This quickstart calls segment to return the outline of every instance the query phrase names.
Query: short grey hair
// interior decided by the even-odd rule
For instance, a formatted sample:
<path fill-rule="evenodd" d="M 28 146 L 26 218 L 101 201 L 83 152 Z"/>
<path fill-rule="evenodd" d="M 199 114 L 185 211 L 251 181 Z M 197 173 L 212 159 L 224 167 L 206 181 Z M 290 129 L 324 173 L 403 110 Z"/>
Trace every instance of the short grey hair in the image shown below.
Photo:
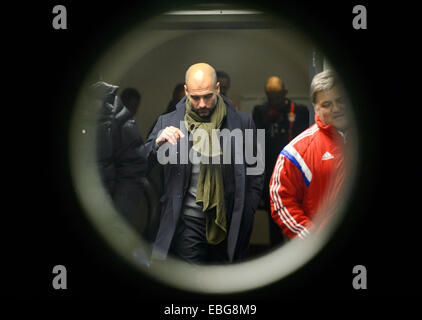
<path fill-rule="evenodd" d="M 316 103 L 316 96 L 318 92 L 325 91 L 332 89 L 336 84 L 339 84 L 338 78 L 336 74 L 333 70 L 328 69 L 324 71 L 315 75 L 312 81 L 311 86 L 311 93 L 312 103 Z"/>

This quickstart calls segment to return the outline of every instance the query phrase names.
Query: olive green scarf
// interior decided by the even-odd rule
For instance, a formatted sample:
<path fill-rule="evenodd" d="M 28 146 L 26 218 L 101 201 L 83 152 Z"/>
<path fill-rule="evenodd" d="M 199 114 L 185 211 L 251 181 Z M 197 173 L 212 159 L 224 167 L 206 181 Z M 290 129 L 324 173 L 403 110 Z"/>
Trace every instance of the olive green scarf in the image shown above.
<path fill-rule="evenodd" d="M 193 149 L 200 154 L 201 160 L 207 157 L 209 164 L 205 164 L 201 162 L 196 194 L 196 201 L 198 204 L 202 203 L 203 210 L 206 214 L 206 235 L 208 243 L 213 244 L 218 244 L 226 238 L 227 230 L 226 209 L 225 209 L 223 177 L 220 164 L 212 164 L 212 157 L 218 157 L 222 154 L 218 138 L 214 129 L 219 129 L 226 114 L 226 106 L 221 96 L 217 95 L 217 103 L 215 109 L 209 118 L 202 118 L 192 110 L 192 106 L 188 97 L 186 100 L 186 111 L 184 119 L 187 129 L 193 136 Z M 196 130 L 199 128 L 203 130 Z M 219 143 L 212 143 L 213 141 Z"/>

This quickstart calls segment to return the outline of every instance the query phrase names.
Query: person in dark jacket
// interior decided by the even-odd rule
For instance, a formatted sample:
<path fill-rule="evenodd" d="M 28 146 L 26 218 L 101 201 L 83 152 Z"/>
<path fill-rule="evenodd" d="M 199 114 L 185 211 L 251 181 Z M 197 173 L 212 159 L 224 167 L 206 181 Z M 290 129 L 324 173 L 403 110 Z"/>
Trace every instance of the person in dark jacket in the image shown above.
<path fill-rule="evenodd" d="M 283 243 L 283 236 L 279 231 L 279 227 L 274 222 L 271 216 L 269 189 L 269 184 L 272 172 L 280 151 L 295 137 L 300 133 L 309 127 L 309 112 L 306 106 L 295 103 L 286 97 L 288 91 L 283 80 L 277 76 L 272 76 L 267 81 L 265 87 L 265 91 L 267 98 L 267 102 L 262 105 L 255 106 L 252 115 L 257 128 L 261 129 L 265 129 L 265 186 L 262 198 L 263 209 L 268 213 L 270 242 L 272 247 L 279 245 Z"/>
<path fill-rule="evenodd" d="M 256 147 L 256 130 L 251 116 L 235 110 L 233 106 L 220 92 L 214 68 L 204 62 L 190 66 L 186 73 L 185 96 L 177 105 L 176 110 L 168 114 L 160 116 L 145 144 L 146 153 L 150 162 L 163 164 L 164 170 L 164 193 L 160 200 L 162 206 L 159 227 L 153 246 L 152 258 L 156 260 L 165 259 L 169 253 L 191 263 L 224 263 L 246 258 L 254 217 L 263 186 L 263 170 L 253 176 L 248 169 L 254 165 L 244 161 L 234 163 L 238 151 L 234 144 L 217 144 L 208 149 L 201 143 L 202 139 L 197 140 L 194 135 L 202 130 L 209 139 L 213 129 L 228 129 L 229 133 L 236 129 L 244 133 L 246 129 L 253 129 L 252 141 Z M 230 162 L 207 163 L 204 159 L 219 158 L 228 154 L 232 156 Z M 176 157 L 175 161 L 164 164 L 162 157 L 167 154 Z M 191 156 L 184 162 L 183 158 L 189 154 L 198 156 L 201 161 L 193 161 Z"/>
<path fill-rule="evenodd" d="M 183 83 L 179 83 L 174 87 L 173 91 L 172 98 L 169 102 L 165 110 L 159 115 L 163 115 L 171 112 L 175 110 L 176 110 L 176 106 L 179 101 L 185 96 L 184 85 Z M 152 125 L 148 133 L 148 137 L 150 135 L 157 121 L 156 119 L 155 121 Z"/>
<path fill-rule="evenodd" d="M 134 88 L 127 88 L 122 91 L 120 97 L 125 107 L 130 111 L 132 118 L 134 118 L 138 110 L 141 103 L 142 95 Z"/>
<path fill-rule="evenodd" d="M 217 80 L 220 84 L 220 93 L 226 97 L 228 96 L 228 90 L 230 89 L 231 81 L 230 77 L 226 72 L 222 71 L 216 71 L 217 76 Z"/>
<path fill-rule="evenodd" d="M 135 221 L 139 221 L 137 216 L 139 203 L 143 188 L 143 180 L 146 174 L 147 168 L 147 163 L 144 151 L 143 142 L 135 121 L 132 118 L 132 113 L 125 106 L 120 98 L 116 96 L 117 86 L 110 85 L 104 82 L 99 82 L 94 85 L 97 98 L 102 99 L 103 103 L 99 114 L 97 126 L 97 158 L 101 179 L 117 210 L 138 232 L 141 232 L 140 227 Z"/>
<path fill-rule="evenodd" d="M 184 84 L 182 83 L 178 83 L 173 90 L 172 97 L 172 99 L 170 100 L 166 109 L 162 114 L 170 113 L 171 112 L 175 110 L 176 108 L 177 103 L 185 96 L 184 88 Z"/>

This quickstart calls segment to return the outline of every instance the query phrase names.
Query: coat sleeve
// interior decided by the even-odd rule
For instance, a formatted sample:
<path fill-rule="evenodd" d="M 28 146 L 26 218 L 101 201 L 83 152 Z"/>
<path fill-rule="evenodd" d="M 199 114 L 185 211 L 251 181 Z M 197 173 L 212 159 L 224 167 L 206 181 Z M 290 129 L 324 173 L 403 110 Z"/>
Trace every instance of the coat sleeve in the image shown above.
<path fill-rule="evenodd" d="M 303 238 L 307 236 L 313 227 L 313 224 L 305 213 L 302 207 L 302 203 L 306 186 L 299 170 L 291 161 L 282 154 L 280 154 L 277 160 L 270 182 L 269 189 L 270 195 L 271 215 L 273 219 L 280 227 L 285 235 L 289 238 L 293 238 L 298 237 Z"/>

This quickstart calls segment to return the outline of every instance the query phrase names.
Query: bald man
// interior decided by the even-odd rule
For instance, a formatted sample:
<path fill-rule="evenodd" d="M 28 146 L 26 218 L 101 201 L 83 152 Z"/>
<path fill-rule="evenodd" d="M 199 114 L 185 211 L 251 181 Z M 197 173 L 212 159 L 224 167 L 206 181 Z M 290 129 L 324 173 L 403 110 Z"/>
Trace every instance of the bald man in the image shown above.
<path fill-rule="evenodd" d="M 296 104 L 286 97 L 288 92 L 285 82 L 278 76 L 272 76 L 267 79 L 265 86 L 265 91 L 267 98 L 267 102 L 262 105 L 255 106 L 252 115 L 257 128 L 265 129 L 265 184 L 262 200 L 263 209 L 268 212 L 270 241 L 273 247 L 282 244 L 284 239 L 278 227 L 271 217 L 270 199 L 268 187 L 273 169 L 280 151 L 297 135 L 309 127 L 309 112 L 307 107 L 302 105 Z"/>
<path fill-rule="evenodd" d="M 253 142 L 256 147 L 256 130 L 251 116 L 235 110 L 230 101 L 220 95 L 220 85 L 217 81 L 216 73 L 213 67 L 205 63 L 198 63 L 189 67 L 185 75 L 185 96 L 176 104 L 176 111 L 160 116 L 145 145 L 150 163 L 162 165 L 164 170 L 164 192 L 160 200 L 161 212 L 158 229 L 153 246 L 152 260 L 163 260 L 170 254 L 190 263 L 200 264 L 204 263 L 219 264 L 241 259 L 246 257 L 255 211 L 260 198 L 263 185 L 263 174 L 255 175 L 247 175 L 247 167 L 255 165 L 235 162 L 236 149 L 234 144 L 221 145 L 214 142 L 212 148 L 206 148 L 201 139 L 195 139 L 196 132 L 204 132 L 210 139 L 214 131 L 226 129 L 230 132 L 248 129 L 254 129 Z M 170 163 L 162 163 L 160 156 L 167 153 L 177 161 Z M 232 161 L 228 163 L 224 162 L 204 161 L 211 159 L 221 159 L 230 152 Z"/>

